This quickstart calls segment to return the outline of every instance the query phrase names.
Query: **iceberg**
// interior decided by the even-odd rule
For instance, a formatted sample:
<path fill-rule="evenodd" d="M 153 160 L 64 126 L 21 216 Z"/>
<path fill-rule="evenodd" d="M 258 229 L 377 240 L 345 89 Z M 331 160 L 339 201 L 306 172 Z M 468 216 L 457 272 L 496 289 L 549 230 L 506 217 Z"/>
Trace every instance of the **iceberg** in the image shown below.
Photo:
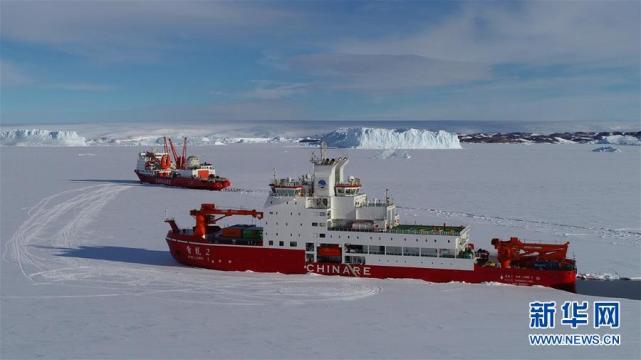
<path fill-rule="evenodd" d="M 597 142 L 603 144 L 624 145 L 632 145 L 641 146 L 641 140 L 634 136 L 628 135 L 609 135 L 611 136 L 605 136 L 601 141 Z"/>
<path fill-rule="evenodd" d="M 363 127 L 361 128 L 340 128 L 325 135 L 321 138 L 331 147 L 342 148 L 375 149 L 462 149 L 457 135 L 449 132 L 443 131 L 434 132 L 426 130 L 416 129 L 396 129 L 374 128 Z"/>
<path fill-rule="evenodd" d="M 19 146 L 86 146 L 86 138 L 81 136 L 75 131 L 57 130 L 53 131 L 42 129 L 11 129 L 9 130 L 0 130 L 0 145 Z"/>

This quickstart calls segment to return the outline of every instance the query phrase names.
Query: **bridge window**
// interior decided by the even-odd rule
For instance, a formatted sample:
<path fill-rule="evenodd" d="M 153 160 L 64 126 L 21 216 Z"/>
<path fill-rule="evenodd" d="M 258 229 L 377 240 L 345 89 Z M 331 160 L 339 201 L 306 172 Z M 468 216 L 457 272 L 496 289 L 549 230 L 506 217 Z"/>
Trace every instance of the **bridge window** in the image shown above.
<path fill-rule="evenodd" d="M 386 249 L 386 254 L 389 255 L 402 255 L 402 247 L 392 246 L 387 246 Z"/>
<path fill-rule="evenodd" d="M 385 246 L 375 246 L 371 245 L 370 247 L 369 245 L 369 253 L 372 254 L 385 254 Z"/>
<path fill-rule="evenodd" d="M 454 251 L 450 249 L 441 248 L 443 249 L 439 249 L 439 257 L 454 258 Z"/>
<path fill-rule="evenodd" d="M 296 241 L 292 241 L 289 243 L 290 247 L 297 247 L 297 243 Z"/>
<path fill-rule="evenodd" d="M 346 252 L 349 253 L 367 253 L 367 246 L 361 245 L 346 244 L 345 246 L 346 248 Z"/>
<path fill-rule="evenodd" d="M 345 258 L 345 262 L 349 264 L 365 264 L 365 257 L 361 256 L 346 256 Z"/>
<path fill-rule="evenodd" d="M 435 248 L 421 248 L 420 251 L 420 255 L 424 257 L 437 257 L 437 249 Z"/>
<path fill-rule="evenodd" d="M 418 247 L 404 247 L 403 250 L 403 255 L 406 256 L 419 256 L 419 254 L 420 252 Z"/>

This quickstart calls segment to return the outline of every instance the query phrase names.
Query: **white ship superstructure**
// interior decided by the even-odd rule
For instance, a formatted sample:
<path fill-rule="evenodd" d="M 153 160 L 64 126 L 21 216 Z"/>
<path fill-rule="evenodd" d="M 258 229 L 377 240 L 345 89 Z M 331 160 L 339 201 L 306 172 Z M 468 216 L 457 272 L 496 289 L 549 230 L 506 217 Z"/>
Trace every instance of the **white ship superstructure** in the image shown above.
<path fill-rule="evenodd" d="M 305 262 L 311 266 L 326 266 L 322 264 L 351 264 L 379 266 L 428 268 L 450 270 L 474 270 L 473 248 L 469 244 L 469 228 L 462 226 L 451 226 L 401 225 L 395 204 L 387 194 L 383 200 L 373 200 L 361 192 L 362 186 L 360 179 L 345 174 L 345 167 L 348 162 L 347 157 L 333 158 L 325 157 L 321 149 L 321 157 L 312 157 L 313 173 L 297 178 L 274 179 L 270 185 L 272 190 L 265 203 L 264 219 L 263 246 L 273 248 L 305 250 Z"/>

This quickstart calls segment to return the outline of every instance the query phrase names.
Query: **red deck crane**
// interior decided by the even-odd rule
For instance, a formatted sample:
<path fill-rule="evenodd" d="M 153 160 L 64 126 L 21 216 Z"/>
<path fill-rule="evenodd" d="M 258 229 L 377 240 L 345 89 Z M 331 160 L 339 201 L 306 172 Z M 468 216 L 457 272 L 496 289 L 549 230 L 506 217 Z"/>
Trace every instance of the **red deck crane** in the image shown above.
<path fill-rule="evenodd" d="M 181 160 L 182 168 L 184 168 L 186 164 L 187 150 L 187 137 L 183 137 L 183 142 Z"/>
<path fill-rule="evenodd" d="M 171 167 L 172 162 L 170 157 L 169 154 L 168 138 L 167 137 L 163 137 L 164 143 L 164 153 L 161 157 L 160 160 L 160 165 L 161 169 L 165 170 Z M 170 138 L 169 141 L 171 142 Z"/>
<path fill-rule="evenodd" d="M 263 213 L 254 209 L 253 210 L 235 209 L 225 209 L 217 208 L 215 204 L 211 203 L 202 203 L 200 209 L 194 209 L 190 211 L 190 215 L 195 217 L 196 221 L 195 231 L 195 235 L 199 237 L 204 238 L 207 232 L 207 227 L 216 223 L 220 220 L 226 217 L 238 215 L 245 216 L 251 216 L 257 219 L 263 219 Z M 166 219 L 165 222 L 169 223 L 174 232 L 179 231 L 174 219 Z M 222 215 L 217 217 L 216 215 Z"/>
<path fill-rule="evenodd" d="M 498 260 L 503 268 L 508 268 L 512 265 L 529 265 L 537 261 L 550 261 L 563 263 L 566 259 L 569 242 L 561 244 L 522 243 L 517 237 L 511 237 L 510 240 L 502 241 L 498 238 L 492 239 L 491 244 L 496 248 L 498 255 Z"/>
<path fill-rule="evenodd" d="M 182 153 L 180 156 L 178 155 L 175 147 L 173 142 L 170 137 L 168 139 L 171 150 L 172 153 L 176 164 L 176 168 L 179 169 L 184 169 L 186 161 L 186 145 L 187 139 L 185 136 L 183 139 Z"/>

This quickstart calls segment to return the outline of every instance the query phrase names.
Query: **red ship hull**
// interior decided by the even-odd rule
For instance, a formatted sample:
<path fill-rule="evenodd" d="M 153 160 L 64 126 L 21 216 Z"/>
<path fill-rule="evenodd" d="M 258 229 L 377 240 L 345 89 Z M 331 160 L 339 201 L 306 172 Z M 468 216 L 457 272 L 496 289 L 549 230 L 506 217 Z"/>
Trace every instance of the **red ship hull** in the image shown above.
<path fill-rule="evenodd" d="M 219 178 L 214 180 L 210 180 L 194 178 L 178 177 L 156 176 L 144 174 L 135 170 L 135 172 L 142 183 L 159 184 L 170 186 L 194 189 L 198 189 L 219 191 L 228 187 L 231 186 L 231 182 L 225 178 Z"/>
<path fill-rule="evenodd" d="M 172 255 L 178 262 L 190 266 L 227 271 L 277 272 L 287 274 L 319 273 L 317 274 L 378 278 L 409 278 L 441 283 L 448 282 L 462 282 L 473 283 L 494 282 L 526 286 L 536 285 L 569 290 L 573 290 L 576 279 L 576 270 L 544 270 L 517 268 L 502 268 L 475 266 L 473 270 L 449 270 L 425 268 L 327 263 L 305 263 L 305 250 L 265 248 L 261 246 L 241 246 L 214 244 L 195 240 L 191 234 L 178 234 L 170 231 L 166 239 Z"/>

